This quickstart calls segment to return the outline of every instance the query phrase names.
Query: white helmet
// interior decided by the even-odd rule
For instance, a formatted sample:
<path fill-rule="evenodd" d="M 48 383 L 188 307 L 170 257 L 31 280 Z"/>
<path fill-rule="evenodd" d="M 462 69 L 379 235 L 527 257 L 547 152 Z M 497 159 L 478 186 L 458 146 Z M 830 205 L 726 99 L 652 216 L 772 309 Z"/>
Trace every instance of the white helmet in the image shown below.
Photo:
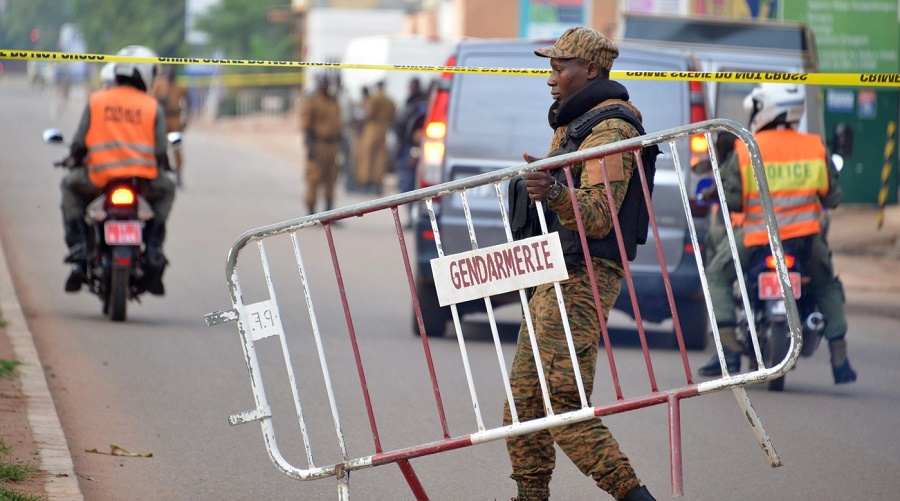
<path fill-rule="evenodd" d="M 750 131 L 754 134 L 768 125 L 773 124 L 782 124 L 794 126 L 801 120 L 805 106 L 805 93 L 803 85 L 764 83 L 755 87 L 744 100 L 744 108 L 750 115 Z"/>
<path fill-rule="evenodd" d="M 157 73 L 157 65 L 154 63 L 136 63 L 120 62 L 115 64 L 114 70 L 115 76 L 122 76 L 132 78 L 140 81 L 148 92 Z M 158 58 L 157 54 L 152 50 L 144 46 L 134 45 L 123 48 L 116 54 L 122 56 L 145 57 Z"/>
<path fill-rule="evenodd" d="M 109 87 L 115 84 L 115 72 L 114 74 L 115 63 L 106 63 L 101 69 L 100 74 L 99 72 L 100 83 L 102 87 Z"/>

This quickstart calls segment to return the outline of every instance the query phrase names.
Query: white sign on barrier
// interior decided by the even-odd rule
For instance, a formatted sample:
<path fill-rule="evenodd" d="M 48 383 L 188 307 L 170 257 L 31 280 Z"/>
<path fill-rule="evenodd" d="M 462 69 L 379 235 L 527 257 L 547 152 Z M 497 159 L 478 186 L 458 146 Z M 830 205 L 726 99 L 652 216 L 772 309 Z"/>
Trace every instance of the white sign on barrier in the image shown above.
<path fill-rule="evenodd" d="M 266 300 L 255 304 L 246 305 L 247 323 L 253 340 L 257 341 L 272 336 L 283 334 L 282 326 L 271 300 Z"/>
<path fill-rule="evenodd" d="M 554 232 L 549 234 L 537 236 L 509 243 L 432 259 L 431 263 L 439 304 L 443 306 L 532 287 L 542 284 L 569 279 L 558 234 Z"/>

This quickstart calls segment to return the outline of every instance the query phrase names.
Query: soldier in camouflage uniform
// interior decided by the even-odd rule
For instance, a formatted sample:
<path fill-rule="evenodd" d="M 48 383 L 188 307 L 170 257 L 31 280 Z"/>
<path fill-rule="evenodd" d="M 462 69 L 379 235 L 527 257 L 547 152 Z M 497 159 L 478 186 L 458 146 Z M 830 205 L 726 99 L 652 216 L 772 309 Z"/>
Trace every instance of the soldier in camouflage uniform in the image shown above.
<path fill-rule="evenodd" d="M 305 143 L 307 158 L 305 175 L 307 187 L 305 201 L 310 214 L 314 213 L 320 188 L 324 191 L 325 210 L 332 210 L 336 181 L 338 174 L 337 156 L 342 129 L 342 123 L 339 103 L 330 88 L 329 81 L 324 75 L 318 79 L 316 91 L 302 102 L 300 117 L 300 127 Z"/>
<path fill-rule="evenodd" d="M 396 112 L 396 106 L 386 92 L 384 81 L 379 81 L 376 86 L 376 90 L 364 104 L 366 116 L 361 134 L 357 159 L 356 182 L 363 190 L 381 196 L 383 189 L 383 179 L 387 168 L 388 154 L 386 139 L 388 131 L 395 118 Z"/>
<path fill-rule="evenodd" d="M 549 498 L 549 484 L 555 464 L 554 441 L 585 475 L 591 475 L 598 486 L 619 500 L 640 501 L 654 499 L 641 483 L 607 427 L 599 418 L 509 438 L 507 444 L 513 472 L 511 476 L 518 484 L 518 501 L 544 500 Z M 609 71 L 619 51 L 613 42 L 595 30 L 579 27 L 567 30 L 553 46 L 534 51 L 537 55 L 550 58 L 551 75 L 547 82 L 555 101 L 550 110 L 549 121 L 555 132 L 550 147 L 551 153 L 559 147 L 571 122 L 591 110 L 613 103 L 628 106 L 639 119 L 640 115 L 631 103 L 625 87 L 609 79 Z M 581 403 L 553 285 L 545 284 L 536 288 L 528 304 L 554 413 L 561 413 L 581 409 Z M 590 395 L 593 385 L 601 329 L 587 270 L 582 264 L 568 268 L 569 279 L 560 283 L 586 393 Z M 596 160 L 572 165 L 572 175 L 581 182 L 575 192 L 587 237 L 601 239 L 614 231 L 600 164 Z M 520 422 L 544 417 L 543 401 L 527 327 L 522 323 L 510 377 L 514 401 Z M 558 216 L 559 224 L 576 232 L 575 214 L 568 191 L 546 171 L 524 174 L 528 195 L 532 200 L 546 202 L 548 208 Z M 616 301 L 625 272 L 620 260 L 591 257 L 605 318 Z M 622 206 L 628 184 L 636 166 L 634 153 L 607 156 L 605 161 L 617 207 Z M 612 118 L 599 123 L 578 149 L 585 149 L 638 136 L 638 130 L 625 120 Z M 504 425 L 513 423 L 508 403 L 504 407 Z M 537 160 L 525 153 L 526 162 Z"/>

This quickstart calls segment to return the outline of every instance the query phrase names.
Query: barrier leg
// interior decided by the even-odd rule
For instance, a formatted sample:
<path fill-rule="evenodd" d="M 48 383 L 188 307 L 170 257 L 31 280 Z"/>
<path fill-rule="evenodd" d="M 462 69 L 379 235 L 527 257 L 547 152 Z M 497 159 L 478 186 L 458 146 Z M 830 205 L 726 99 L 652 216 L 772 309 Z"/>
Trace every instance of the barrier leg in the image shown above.
<path fill-rule="evenodd" d="M 349 478 L 350 472 L 339 465 L 336 473 L 336 477 L 338 481 L 339 501 L 350 501 L 349 486 Z"/>
<path fill-rule="evenodd" d="M 739 404 L 753 431 L 761 448 L 766 455 L 771 467 L 779 467 L 783 464 L 764 428 L 743 387 L 735 387 L 732 391 Z"/>
<path fill-rule="evenodd" d="M 668 408 L 670 447 L 671 485 L 672 497 L 682 497 L 684 493 L 683 488 L 683 480 L 682 459 L 680 409 L 680 400 L 674 395 L 670 395 L 668 401 Z"/>

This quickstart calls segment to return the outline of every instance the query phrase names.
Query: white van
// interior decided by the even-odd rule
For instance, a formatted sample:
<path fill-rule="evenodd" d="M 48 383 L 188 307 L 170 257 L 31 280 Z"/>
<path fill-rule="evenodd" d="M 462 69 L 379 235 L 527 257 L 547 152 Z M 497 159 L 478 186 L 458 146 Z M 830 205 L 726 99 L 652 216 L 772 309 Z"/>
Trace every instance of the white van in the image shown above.
<path fill-rule="evenodd" d="M 428 37 L 408 35 L 382 35 L 353 38 L 349 41 L 341 62 L 347 64 L 390 65 L 443 66 L 455 47 L 455 42 L 438 40 Z M 341 82 L 352 100 L 359 101 L 363 87 L 373 87 L 378 81 L 385 81 L 386 92 L 400 110 L 408 95 L 408 83 L 413 76 L 418 77 L 422 84 L 423 89 L 427 89 L 430 81 L 439 77 L 440 73 L 360 69 L 341 69 Z"/>

